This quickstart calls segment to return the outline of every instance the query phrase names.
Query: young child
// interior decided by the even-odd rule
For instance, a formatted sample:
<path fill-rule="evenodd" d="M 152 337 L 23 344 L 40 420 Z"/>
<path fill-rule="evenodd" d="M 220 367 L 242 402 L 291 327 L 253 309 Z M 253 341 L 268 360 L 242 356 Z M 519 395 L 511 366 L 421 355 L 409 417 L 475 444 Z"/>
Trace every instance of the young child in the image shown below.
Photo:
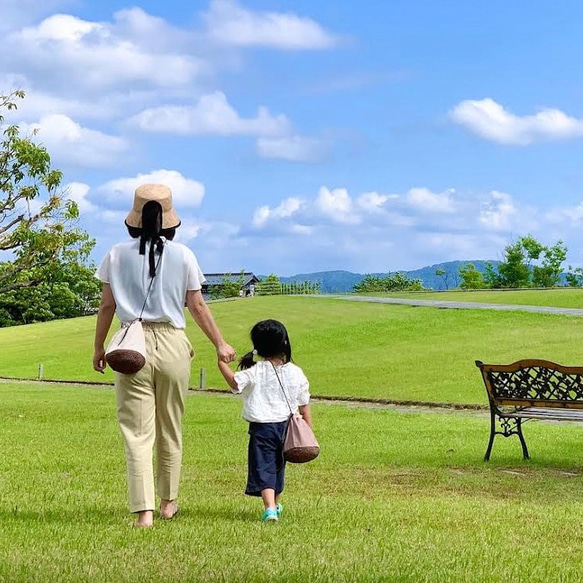
<path fill-rule="evenodd" d="M 282 451 L 288 420 L 291 414 L 290 406 L 294 413 L 299 412 L 311 428 L 312 421 L 309 403 L 309 383 L 302 370 L 292 362 L 292 350 L 287 330 L 281 322 L 271 319 L 258 322 L 251 330 L 250 335 L 254 350 L 241 358 L 238 372 L 233 372 L 226 363 L 219 361 L 218 365 L 222 374 L 234 393 L 242 395 L 244 401 L 242 417 L 249 422 L 248 479 L 245 494 L 252 496 L 261 496 L 264 505 L 263 522 L 277 521 L 282 512 L 280 496 L 284 488 L 285 462 Z M 264 359 L 255 362 L 253 356 L 257 354 Z"/>

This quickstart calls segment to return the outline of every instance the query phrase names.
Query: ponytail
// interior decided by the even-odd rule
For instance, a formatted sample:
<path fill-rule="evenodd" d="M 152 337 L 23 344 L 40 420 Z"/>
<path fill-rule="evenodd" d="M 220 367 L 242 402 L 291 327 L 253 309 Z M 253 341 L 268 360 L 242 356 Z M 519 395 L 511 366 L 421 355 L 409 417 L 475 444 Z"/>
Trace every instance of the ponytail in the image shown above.
<path fill-rule="evenodd" d="M 156 274 L 155 250 L 161 255 L 163 253 L 164 243 L 161 238 L 162 226 L 162 206 L 156 201 L 149 201 L 144 206 L 142 212 L 142 231 L 140 237 L 140 246 L 139 251 L 140 255 L 145 255 L 146 247 L 146 243 L 150 240 L 149 259 L 149 269 L 150 277 L 153 278 Z"/>
<path fill-rule="evenodd" d="M 240 359 L 238 367 L 241 371 L 242 370 L 248 369 L 252 367 L 256 364 L 254 357 L 255 351 L 250 351 L 247 353 Z"/>

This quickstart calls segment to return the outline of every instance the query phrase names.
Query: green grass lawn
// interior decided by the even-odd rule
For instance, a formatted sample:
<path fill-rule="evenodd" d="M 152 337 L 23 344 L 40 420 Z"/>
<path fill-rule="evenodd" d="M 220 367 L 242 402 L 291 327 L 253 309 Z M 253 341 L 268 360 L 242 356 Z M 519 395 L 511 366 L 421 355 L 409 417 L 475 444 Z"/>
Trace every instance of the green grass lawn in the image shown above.
<path fill-rule="evenodd" d="M 506 363 L 523 358 L 543 358 L 569 365 L 583 364 L 583 322 L 580 318 L 517 312 L 497 312 L 482 310 L 443 310 L 298 297 L 258 297 L 250 299 L 212 304 L 211 309 L 227 340 L 233 344 L 240 355 L 250 349 L 248 331 L 257 320 L 271 317 L 283 320 L 290 332 L 296 362 L 303 367 L 310 381 L 312 394 L 437 402 L 486 403 L 485 390 L 473 360 Z M 0 376 L 36 378 L 39 361 L 43 363 L 46 378 L 101 381 L 114 379 L 112 373 L 102 376 L 92 371 L 91 362 L 95 317 L 91 317 L 0 329 Z M 187 330 L 197 352 L 193 367 L 193 385 L 197 385 L 201 366 L 207 369 L 208 387 L 227 388 L 217 372 L 213 347 L 191 321 Z"/>
<path fill-rule="evenodd" d="M 410 298 L 428 300 L 491 303 L 500 304 L 546 306 L 583 309 L 583 289 L 574 288 L 558 288 L 560 289 L 538 290 L 494 291 L 486 291 L 482 290 L 468 291 L 422 292 L 413 293 L 401 292 L 372 295 L 400 298 Z"/>
<path fill-rule="evenodd" d="M 13 383 L 0 385 L 0 582 L 39 581 L 97 581 L 360 582 L 396 581 L 409 582 L 580 582 L 583 576 L 583 456 L 581 448 L 582 425 L 528 423 L 525 431 L 533 459 L 524 463 L 517 439 L 500 440 L 495 446 L 491 463 L 481 462 L 488 434 L 488 417 L 456 413 L 404 412 L 314 404 L 315 427 L 322 446 L 322 456 L 312 464 L 288 467 L 284 516 L 278 525 L 261 525 L 258 501 L 243 496 L 247 434 L 236 397 L 196 394 L 188 398 L 184 432 L 185 450 L 180 516 L 173 522 L 158 522 L 149 532 L 133 529 L 126 508 L 125 470 L 121 442 L 115 420 L 115 402 L 113 390 Z"/>

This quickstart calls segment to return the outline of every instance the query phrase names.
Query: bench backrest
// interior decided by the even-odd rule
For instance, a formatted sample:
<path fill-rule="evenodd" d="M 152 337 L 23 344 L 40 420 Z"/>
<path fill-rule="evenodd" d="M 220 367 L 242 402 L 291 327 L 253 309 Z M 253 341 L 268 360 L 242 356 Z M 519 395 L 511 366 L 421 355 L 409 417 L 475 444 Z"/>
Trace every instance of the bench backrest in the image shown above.
<path fill-rule="evenodd" d="M 569 367 L 545 360 L 521 360 L 511 364 L 503 365 L 484 364 L 480 361 L 476 361 L 476 365 L 481 371 L 490 401 L 497 405 L 583 408 L 583 367 Z"/>

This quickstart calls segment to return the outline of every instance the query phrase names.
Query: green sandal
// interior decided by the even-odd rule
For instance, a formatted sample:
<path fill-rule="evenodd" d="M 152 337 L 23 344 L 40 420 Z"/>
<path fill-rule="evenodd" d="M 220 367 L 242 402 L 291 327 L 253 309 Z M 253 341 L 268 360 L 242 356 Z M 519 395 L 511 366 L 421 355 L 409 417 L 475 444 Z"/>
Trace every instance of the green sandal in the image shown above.
<path fill-rule="evenodd" d="M 278 521 L 278 514 L 277 510 L 272 508 L 268 508 L 263 512 L 262 517 L 262 521 L 265 523 L 274 521 Z"/>

